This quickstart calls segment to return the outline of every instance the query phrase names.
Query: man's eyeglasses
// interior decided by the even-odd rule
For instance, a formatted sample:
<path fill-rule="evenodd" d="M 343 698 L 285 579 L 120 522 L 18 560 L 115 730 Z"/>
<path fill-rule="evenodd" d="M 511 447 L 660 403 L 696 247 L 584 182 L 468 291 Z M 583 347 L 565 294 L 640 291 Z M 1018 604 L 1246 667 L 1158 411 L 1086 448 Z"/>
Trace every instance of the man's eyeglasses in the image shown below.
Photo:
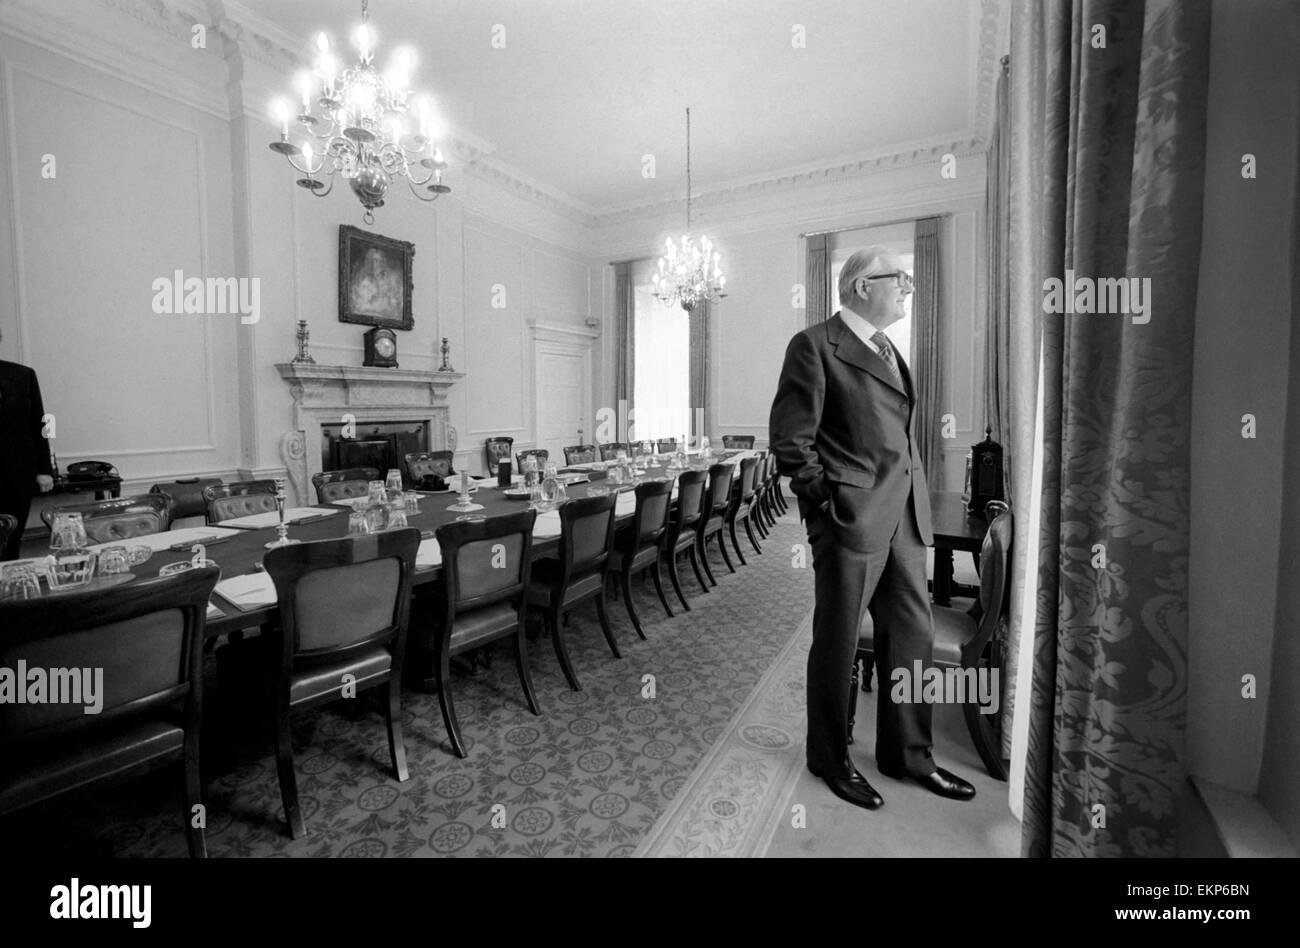
<path fill-rule="evenodd" d="M 891 273 L 868 277 L 863 278 L 871 281 L 889 279 L 894 279 L 898 287 L 907 292 L 913 292 L 914 288 L 914 283 L 912 275 L 904 271 L 896 271 Z"/>

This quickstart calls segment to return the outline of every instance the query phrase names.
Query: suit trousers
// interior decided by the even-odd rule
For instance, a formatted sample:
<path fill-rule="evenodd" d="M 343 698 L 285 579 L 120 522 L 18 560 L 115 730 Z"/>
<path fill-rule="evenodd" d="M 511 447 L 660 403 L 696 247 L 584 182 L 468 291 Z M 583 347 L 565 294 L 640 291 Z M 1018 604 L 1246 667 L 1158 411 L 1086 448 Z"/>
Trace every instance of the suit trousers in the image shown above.
<path fill-rule="evenodd" d="M 0 490 L 0 513 L 9 514 L 17 518 L 17 526 L 5 545 L 0 551 L 0 561 L 18 559 L 21 540 L 30 510 L 32 499 L 32 494 L 26 494 L 4 490 Z"/>
<path fill-rule="evenodd" d="M 878 703 L 876 757 L 880 766 L 924 777 L 933 771 L 930 704 L 893 702 L 890 697 L 893 668 L 903 667 L 911 675 L 916 659 L 928 668 L 932 663 L 933 629 L 926 573 L 926 548 L 915 528 L 911 495 L 893 536 L 877 550 L 862 552 L 837 544 L 829 515 L 816 509 L 806 521 L 815 570 L 815 603 L 812 644 L 807 665 L 807 697 L 808 715 L 807 762 L 810 769 L 822 776 L 848 776 L 853 766 L 848 753 L 848 724 L 851 675 L 863 617 L 868 609 L 873 620 Z"/>

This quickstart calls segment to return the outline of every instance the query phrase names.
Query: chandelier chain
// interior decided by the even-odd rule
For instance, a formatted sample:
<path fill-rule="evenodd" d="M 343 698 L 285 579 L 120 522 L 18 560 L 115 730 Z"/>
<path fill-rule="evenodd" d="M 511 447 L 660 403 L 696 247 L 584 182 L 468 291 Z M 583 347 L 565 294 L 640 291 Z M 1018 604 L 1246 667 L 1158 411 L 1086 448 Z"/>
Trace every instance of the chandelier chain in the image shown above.
<path fill-rule="evenodd" d="M 691 221 L 691 207 L 692 195 L 691 172 L 691 139 L 690 108 L 686 108 L 686 126 L 687 164 L 686 168 L 688 189 L 687 198 L 687 232 L 690 233 Z"/>

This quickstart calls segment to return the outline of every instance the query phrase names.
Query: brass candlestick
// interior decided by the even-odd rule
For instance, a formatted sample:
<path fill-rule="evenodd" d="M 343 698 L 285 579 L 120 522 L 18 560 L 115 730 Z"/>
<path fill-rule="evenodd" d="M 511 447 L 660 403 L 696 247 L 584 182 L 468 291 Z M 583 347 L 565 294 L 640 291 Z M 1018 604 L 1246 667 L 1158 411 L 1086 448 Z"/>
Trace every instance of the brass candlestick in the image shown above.
<path fill-rule="evenodd" d="M 265 548 L 270 549 L 299 543 L 299 540 L 287 538 L 288 526 L 285 520 L 285 504 L 286 500 L 285 483 L 283 479 L 276 479 L 276 502 L 279 519 L 277 527 L 278 539 L 264 544 Z"/>
<path fill-rule="evenodd" d="M 297 353 L 292 360 L 292 364 L 315 364 L 314 359 L 309 355 L 308 348 L 309 331 L 306 319 L 299 319 L 297 323 L 296 335 Z"/>

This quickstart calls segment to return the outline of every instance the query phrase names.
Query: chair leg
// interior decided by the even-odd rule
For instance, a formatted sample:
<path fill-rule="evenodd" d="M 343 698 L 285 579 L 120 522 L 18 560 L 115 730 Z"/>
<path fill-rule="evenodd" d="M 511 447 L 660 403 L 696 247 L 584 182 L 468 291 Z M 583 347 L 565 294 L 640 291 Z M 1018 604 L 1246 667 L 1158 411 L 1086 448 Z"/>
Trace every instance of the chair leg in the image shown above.
<path fill-rule="evenodd" d="M 1008 776 L 1007 770 L 1001 758 L 1000 744 L 991 725 L 987 720 L 992 715 L 982 715 L 974 702 L 968 700 L 963 706 L 964 717 L 974 745 L 989 774 L 996 779 L 1006 781 Z"/>
<path fill-rule="evenodd" d="M 735 573 L 736 570 L 732 563 L 727 549 L 723 530 L 720 528 L 716 535 L 719 548 L 725 563 L 731 573 Z M 744 565 L 743 557 L 742 559 L 742 565 Z"/>
<path fill-rule="evenodd" d="M 391 761 L 398 782 L 406 781 L 409 777 L 405 752 L 401 720 L 401 684 L 391 679 L 382 686 L 381 698 L 384 701 Z"/>
<path fill-rule="evenodd" d="M 710 592 L 709 585 L 701 571 L 700 560 L 702 553 L 697 554 L 697 548 L 698 544 L 694 544 L 688 549 L 688 553 L 694 573 L 701 587 L 706 594 Z"/>
<path fill-rule="evenodd" d="M 633 599 L 631 589 L 631 574 L 630 569 L 624 569 L 619 575 L 619 580 L 622 587 L 626 610 L 637 634 L 644 641 L 646 638 L 633 604 Z"/>
<path fill-rule="evenodd" d="M 732 543 L 741 565 L 748 565 L 739 544 L 737 534 L 735 517 L 727 523 Z"/>
<path fill-rule="evenodd" d="M 521 613 L 515 638 L 515 652 L 517 672 L 521 682 L 529 709 L 535 715 L 540 715 L 540 708 L 537 701 L 529 666 L 526 643 L 524 618 Z"/>
<path fill-rule="evenodd" d="M 650 568 L 653 581 L 660 600 L 669 618 L 674 617 L 668 600 L 663 589 L 661 571 L 659 560 L 657 558 Z"/>
<path fill-rule="evenodd" d="M 204 813 L 205 819 L 199 822 L 206 822 L 206 814 L 202 799 L 202 785 L 199 761 L 199 733 L 197 727 L 193 733 L 186 735 L 184 755 L 185 783 L 185 809 L 183 815 L 185 823 L 188 847 L 191 858 L 206 858 L 207 854 L 204 826 L 195 826 L 197 815 L 195 807 L 199 807 L 199 813 Z"/>
<path fill-rule="evenodd" d="M 677 597 L 685 611 L 691 611 L 691 607 L 684 597 L 680 582 L 680 578 L 678 570 L 677 553 L 670 551 L 668 558 L 668 567 L 669 577 Z"/>
<path fill-rule="evenodd" d="M 788 512 L 788 503 L 783 490 L 779 477 L 776 482 L 776 493 L 779 505 L 783 513 Z"/>
<path fill-rule="evenodd" d="M 603 589 L 596 598 L 596 607 L 602 630 L 615 658 L 622 658 L 621 652 L 608 619 L 607 607 Z"/>
<path fill-rule="evenodd" d="M 756 552 L 761 555 L 763 552 L 754 534 L 751 524 L 751 517 L 747 515 L 744 519 L 746 533 Z"/>
<path fill-rule="evenodd" d="M 302 816 L 298 795 L 291 737 L 290 718 L 287 692 L 278 698 L 275 717 L 277 768 L 286 820 L 291 838 L 297 839 L 306 835 L 305 822 Z"/>
<path fill-rule="evenodd" d="M 443 639 L 438 643 L 437 670 L 439 703 L 449 741 L 453 751 L 460 759 L 468 756 L 461 734 L 451 692 L 451 660 L 449 642 L 445 637 L 439 637 Z"/>
<path fill-rule="evenodd" d="M 562 627 L 559 622 L 559 611 L 548 613 L 547 623 L 552 627 L 552 639 L 557 658 L 571 689 L 576 692 L 582 690 L 573 668 L 564 639 Z"/>

